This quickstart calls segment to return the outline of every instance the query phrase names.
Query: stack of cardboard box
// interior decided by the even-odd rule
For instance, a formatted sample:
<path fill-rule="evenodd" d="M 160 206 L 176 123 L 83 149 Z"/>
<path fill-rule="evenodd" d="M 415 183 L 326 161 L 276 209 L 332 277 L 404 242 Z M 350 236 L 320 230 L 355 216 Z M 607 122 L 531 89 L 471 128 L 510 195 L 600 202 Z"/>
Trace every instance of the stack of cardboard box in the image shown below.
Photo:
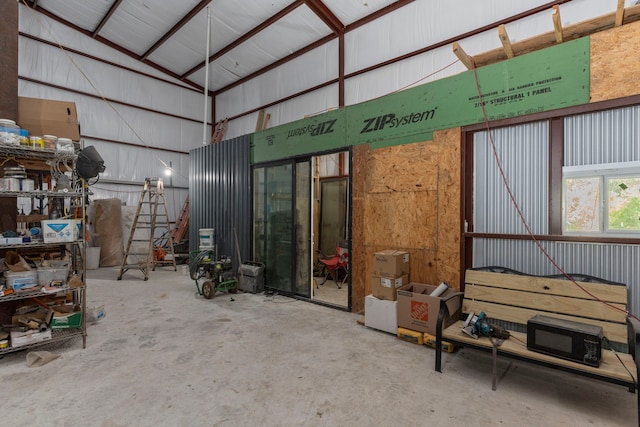
<path fill-rule="evenodd" d="M 397 330 L 397 290 L 404 285 L 409 284 L 410 264 L 409 252 L 394 250 L 385 250 L 374 253 L 373 260 L 372 295 L 368 295 L 365 299 L 365 325 L 372 328 L 395 334 Z"/>
<path fill-rule="evenodd" d="M 409 283 L 410 265 L 410 260 L 409 253 L 405 251 L 393 250 L 386 250 L 374 253 L 372 288 L 372 295 L 379 299 L 393 301 L 397 300 L 397 289 Z"/>

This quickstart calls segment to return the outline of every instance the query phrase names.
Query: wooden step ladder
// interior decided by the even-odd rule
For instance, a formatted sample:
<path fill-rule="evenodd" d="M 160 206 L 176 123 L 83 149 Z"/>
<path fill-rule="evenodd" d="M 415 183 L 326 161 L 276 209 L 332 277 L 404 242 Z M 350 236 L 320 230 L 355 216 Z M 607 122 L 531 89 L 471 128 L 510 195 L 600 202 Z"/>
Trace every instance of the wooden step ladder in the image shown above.
<path fill-rule="evenodd" d="M 157 265 L 172 265 L 175 271 L 177 271 L 173 246 L 173 241 L 169 223 L 163 182 L 161 178 L 146 178 L 133 221 L 129 238 L 127 242 L 118 278 L 120 281 L 125 272 L 132 268 L 140 269 L 144 275 L 144 280 L 148 281 L 149 271 L 154 270 Z M 164 254 L 170 255 L 170 259 L 164 259 Z M 155 236 L 159 230 L 162 236 Z M 169 254 L 164 250 L 165 246 L 168 250 Z M 166 238 L 166 243 L 162 243 Z"/>

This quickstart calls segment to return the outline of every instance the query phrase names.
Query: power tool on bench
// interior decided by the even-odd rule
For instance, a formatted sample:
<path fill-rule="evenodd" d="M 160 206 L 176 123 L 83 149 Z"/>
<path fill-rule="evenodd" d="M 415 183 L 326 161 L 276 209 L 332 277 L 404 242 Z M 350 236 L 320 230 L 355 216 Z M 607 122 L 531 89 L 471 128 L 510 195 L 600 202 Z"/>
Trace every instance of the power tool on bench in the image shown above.
<path fill-rule="evenodd" d="M 504 340 L 510 337 L 509 331 L 497 325 L 491 324 L 487 321 L 487 317 L 485 312 L 481 312 L 476 316 L 474 312 L 470 312 L 467 318 L 462 329 L 463 332 L 476 339 L 480 336 L 492 337 Z"/>

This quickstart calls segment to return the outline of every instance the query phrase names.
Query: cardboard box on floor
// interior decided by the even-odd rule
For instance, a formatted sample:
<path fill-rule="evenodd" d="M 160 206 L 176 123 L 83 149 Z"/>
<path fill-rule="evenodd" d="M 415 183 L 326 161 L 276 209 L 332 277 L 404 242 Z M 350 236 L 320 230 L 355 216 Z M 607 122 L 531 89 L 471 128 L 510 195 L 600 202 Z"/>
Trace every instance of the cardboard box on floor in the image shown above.
<path fill-rule="evenodd" d="M 410 260 L 409 253 L 405 251 L 393 250 L 386 250 L 374 253 L 373 276 L 395 278 L 400 277 L 406 274 L 410 274 Z"/>
<path fill-rule="evenodd" d="M 405 274 L 397 278 L 380 277 L 376 276 L 372 277 L 372 295 L 379 299 L 391 301 L 397 301 L 397 290 L 401 287 L 409 283 L 409 276 Z"/>
<path fill-rule="evenodd" d="M 365 296 L 365 326 L 390 333 L 395 334 L 397 330 L 397 316 L 396 309 L 397 301 L 391 301 L 379 299 L 372 295 Z"/>
<path fill-rule="evenodd" d="M 18 97 L 18 111 L 17 124 L 22 128 L 28 130 L 30 135 L 40 136 L 47 135 L 53 135 L 59 138 L 68 138 L 74 141 L 80 141 L 80 133 L 76 107 L 74 102 L 52 100 L 35 98 Z"/>
<path fill-rule="evenodd" d="M 443 328 L 447 327 L 459 319 L 462 299 L 458 297 L 448 298 L 454 295 L 462 293 L 450 288 L 439 297 L 433 297 L 429 295 L 438 286 L 416 283 L 410 283 L 397 290 L 397 304 L 398 326 L 403 328 L 435 335 L 441 299 L 448 299 L 446 303 L 447 312 L 443 320 Z"/>

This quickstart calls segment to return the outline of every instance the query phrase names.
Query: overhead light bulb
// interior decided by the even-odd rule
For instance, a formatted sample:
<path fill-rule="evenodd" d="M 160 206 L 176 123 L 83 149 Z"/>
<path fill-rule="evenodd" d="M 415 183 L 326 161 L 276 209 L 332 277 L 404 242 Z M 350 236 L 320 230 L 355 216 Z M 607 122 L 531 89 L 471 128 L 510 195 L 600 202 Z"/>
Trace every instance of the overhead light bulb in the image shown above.
<path fill-rule="evenodd" d="M 170 176 L 172 175 L 172 171 L 170 167 L 166 167 L 165 170 L 165 176 Z"/>

